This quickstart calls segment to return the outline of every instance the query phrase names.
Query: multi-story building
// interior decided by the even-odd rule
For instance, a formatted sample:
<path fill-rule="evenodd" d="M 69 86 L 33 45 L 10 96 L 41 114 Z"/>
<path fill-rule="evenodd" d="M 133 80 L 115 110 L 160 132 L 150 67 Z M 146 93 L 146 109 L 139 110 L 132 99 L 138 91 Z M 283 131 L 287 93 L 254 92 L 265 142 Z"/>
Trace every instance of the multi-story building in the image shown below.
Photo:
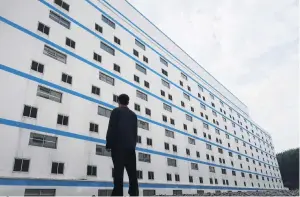
<path fill-rule="evenodd" d="M 137 113 L 139 121 L 139 134 L 137 152 L 137 162 L 140 193 L 144 195 L 163 194 L 189 194 L 206 191 L 227 190 L 250 190 L 281 189 L 283 186 L 270 135 L 250 119 L 246 106 L 146 18 L 126 1 L 114 0 L 25 0 L 0 1 L 0 89 L 2 93 L 0 99 L 0 195 L 107 195 L 112 187 L 112 163 L 109 153 L 104 149 L 107 126 L 111 110 L 116 107 L 117 94 L 126 93 L 130 96 L 130 108 Z M 125 174 L 125 181 L 129 180 Z"/>

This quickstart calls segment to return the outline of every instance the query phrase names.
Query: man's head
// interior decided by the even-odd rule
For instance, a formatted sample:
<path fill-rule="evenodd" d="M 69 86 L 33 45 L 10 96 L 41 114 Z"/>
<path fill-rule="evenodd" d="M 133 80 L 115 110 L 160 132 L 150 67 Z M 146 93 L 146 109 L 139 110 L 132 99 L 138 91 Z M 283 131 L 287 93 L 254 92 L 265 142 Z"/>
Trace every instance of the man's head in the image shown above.
<path fill-rule="evenodd" d="M 118 101 L 119 107 L 123 107 L 128 105 L 129 103 L 129 96 L 125 94 L 122 94 L 118 96 Z"/>

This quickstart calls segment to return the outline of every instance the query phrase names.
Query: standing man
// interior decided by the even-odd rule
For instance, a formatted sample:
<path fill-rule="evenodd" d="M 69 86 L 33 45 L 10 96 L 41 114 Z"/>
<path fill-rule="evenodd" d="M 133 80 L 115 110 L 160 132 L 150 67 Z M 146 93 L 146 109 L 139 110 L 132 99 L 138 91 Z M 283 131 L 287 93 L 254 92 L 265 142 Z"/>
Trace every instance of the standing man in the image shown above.
<path fill-rule="evenodd" d="M 128 192 L 130 196 L 138 196 L 139 192 L 138 185 L 136 169 L 136 156 L 135 149 L 137 141 L 137 118 L 136 114 L 127 107 L 129 102 L 129 96 L 125 94 L 121 94 L 118 98 L 119 107 L 114 109 L 111 114 L 108 127 L 106 139 L 106 148 L 111 151 L 112 159 L 114 166 L 113 178 L 114 180 L 114 188 L 112 192 L 112 196 L 123 196 L 123 182 L 124 168 L 125 166 L 129 179 L 129 190 Z"/>

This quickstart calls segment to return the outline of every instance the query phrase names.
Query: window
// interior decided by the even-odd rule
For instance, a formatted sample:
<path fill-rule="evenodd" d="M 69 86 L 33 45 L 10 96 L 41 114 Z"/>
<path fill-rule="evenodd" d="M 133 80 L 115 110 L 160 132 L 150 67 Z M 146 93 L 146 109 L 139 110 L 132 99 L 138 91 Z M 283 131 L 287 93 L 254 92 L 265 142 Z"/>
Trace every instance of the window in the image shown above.
<path fill-rule="evenodd" d="M 233 156 L 232 152 L 228 152 L 230 157 L 234 157 Z"/>
<path fill-rule="evenodd" d="M 92 94 L 99 95 L 100 97 L 100 88 L 96 87 L 97 86 L 92 85 L 92 91 L 91 89 Z"/>
<path fill-rule="evenodd" d="M 180 80 L 180 85 L 183 86 L 183 82 L 181 81 Z"/>
<path fill-rule="evenodd" d="M 43 54 L 44 54 L 61 62 L 66 64 L 67 60 L 67 55 L 64 54 L 46 45 L 44 45 L 44 47 Z"/>
<path fill-rule="evenodd" d="M 164 103 L 163 104 L 163 108 L 167 111 L 172 112 L 172 107 L 171 106 Z"/>
<path fill-rule="evenodd" d="M 150 163 L 151 163 L 151 155 L 150 154 L 140 153 L 139 152 L 138 157 L 139 161 Z"/>
<path fill-rule="evenodd" d="M 141 48 L 141 49 L 145 50 L 146 49 L 144 44 L 140 41 L 136 39 L 135 40 L 135 44 Z"/>
<path fill-rule="evenodd" d="M 97 176 L 97 166 L 93 166 L 89 165 L 87 167 L 87 176 Z"/>
<path fill-rule="evenodd" d="M 178 182 L 180 181 L 180 177 L 179 174 L 175 174 L 175 181 Z"/>
<path fill-rule="evenodd" d="M 109 46 L 105 43 L 101 41 L 100 45 L 100 49 L 101 48 L 105 51 L 109 53 L 114 56 L 115 54 L 115 50 L 111 47 Z"/>
<path fill-rule="evenodd" d="M 192 183 L 193 183 L 193 177 L 191 176 L 189 176 L 189 182 Z"/>
<path fill-rule="evenodd" d="M 156 195 L 156 191 L 154 190 L 144 189 L 143 192 L 143 196 L 155 196 Z M 153 177 L 153 179 L 154 179 L 154 178 Z"/>
<path fill-rule="evenodd" d="M 56 149 L 57 145 L 57 140 L 58 138 L 54 136 L 44 135 L 36 133 L 31 132 L 30 135 L 29 141 L 29 145 L 43 147 L 47 148 L 51 148 Z"/>
<path fill-rule="evenodd" d="M 170 121 L 171 124 L 174 125 L 175 125 L 175 123 L 174 119 L 171 118 Z"/>
<path fill-rule="evenodd" d="M 72 84 L 72 76 L 68 75 L 64 73 L 62 73 L 62 77 L 61 80 L 66 83 L 71 84 Z"/>
<path fill-rule="evenodd" d="M 162 79 L 161 81 L 163 86 L 168 87 L 166 88 L 170 88 L 170 84 L 164 80 Z"/>
<path fill-rule="evenodd" d="M 51 19 L 65 27 L 65 28 L 70 29 L 71 23 L 63 17 L 56 13 L 51 10 L 50 9 L 49 18 Z"/>
<path fill-rule="evenodd" d="M 46 24 L 44 24 L 40 22 L 38 24 L 38 31 L 39 31 L 47 35 L 49 35 L 50 27 L 45 25 Z"/>
<path fill-rule="evenodd" d="M 169 144 L 165 142 L 164 144 L 165 150 L 169 150 Z"/>
<path fill-rule="evenodd" d="M 148 83 L 150 82 L 144 81 L 144 86 L 148 88 L 149 88 L 150 84 Z"/>
<path fill-rule="evenodd" d="M 196 163 L 191 163 L 191 169 L 196 170 L 198 170 L 198 164 Z"/>
<path fill-rule="evenodd" d="M 57 102 L 61 103 L 62 97 L 62 93 L 51 89 L 49 88 L 44 87 L 40 85 L 38 85 L 37 92 L 37 96 L 41 97 Z"/>
<path fill-rule="evenodd" d="M 68 4 L 61 0 L 54 0 L 54 3 L 58 5 L 67 11 L 69 11 L 69 4 Z"/>
<path fill-rule="evenodd" d="M 152 116 L 151 115 L 151 110 L 147 108 L 145 108 L 145 111 L 146 115 Z"/>
<path fill-rule="evenodd" d="M 185 99 L 190 100 L 190 96 L 185 93 L 183 93 L 184 98 L 187 98 Z"/>
<path fill-rule="evenodd" d="M 194 134 L 197 134 L 197 130 L 198 129 L 194 128 L 193 129 Z"/>
<path fill-rule="evenodd" d="M 33 70 L 39 72 L 39 73 L 43 73 L 44 69 L 44 65 L 35 61 L 32 61 L 31 66 L 31 70 Z"/>
<path fill-rule="evenodd" d="M 57 124 L 60 125 L 68 126 L 69 118 L 69 117 L 64 115 L 58 114 L 57 120 Z"/>
<path fill-rule="evenodd" d="M 166 70 L 162 69 L 162 73 L 166 76 L 168 76 L 168 72 Z"/>
<path fill-rule="evenodd" d="M 55 196 L 56 194 L 56 189 L 25 189 L 24 197 L 25 196 Z"/>
<path fill-rule="evenodd" d="M 120 39 L 115 36 L 114 37 L 114 42 L 118 44 L 119 45 L 121 45 L 121 43 Z"/>
<path fill-rule="evenodd" d="M 113 68 L 115 71 L 120 73 L 120 66 L 116 64 L 114 64 L 114 68 Z"/>
<path fill-rule="evenodd" d="M 177 165 L 176 159 L 167 158 L 167 162 L 168 166 L 171 166 L 176 167 Z"/>
<path fill-rule="evenodd" d="M 236 172 L 234 171 L 232 171 L 232 175 L 235 176 L 236 176 Z"/>
<path fill-rule="evenodd" d="M 165 93 L 162 89 L 161 92 L 161 96 L 165 96 Z"/>
<path fill-rule="evenodd" d="M 115 29 L 115 23 L 103 15 L 102 16 L 102 21 L 109 25 L 110 26 Z"/>
<path fill-rule="evenodd" d="M 28 172 L 29 170 L 29 168 L 30 160 L 28 159 L 15 158 L 13 170 L 15 172 Z"/>
<path fill-rule="evenodd" d="M 211 166 L 209 166 L 209 172 L 215 173 L 215 167 Z"/>
<path fill-rule="evenodd" d="M 184 107 L 185 107 L 185 104 L 182 100 L 181 102 L 181 106 Z"/>
<path fill-rule="evenodd" d="M 169 137 L 174 138 L 174 132 L 169 130 L 165 129 L 165 136 Z"/>
<path fill-rule="evenodd" d="M 146 69 L 138 64 L 136 64 L 136 69 L 141 72 L 145 74 L 147 74 Z"/>
<path fill-rule="evenodd" d="M 213 115 L 217 117 L 217 113 L 214 111 L 212 111 Z"/>
<path fill-rule="evenodd" d="M 186 149 L 186 154 L 189 155 L 190 155 L 190 150 L 188 149 Z"/>
<path fill-rule="evenodd" d="M 108 151 L 105 146 L 101 145 L 98 145 L 97 143 L 96 148 L 96 155 L 98 155 L 110 157 L 111 156 L 111 152 Z"/>
<path fill-rule="evenodd" d="M 147 139 L 147 144 L 148 146 L 152 146 L 152 139 L 148 138 Z"/>
<path fill-rule="evenodd" d="M 137 57 L 139 57 L 139 52 L 137 50 L 133 49 L 133 54 Z"/>
<path fill-rule="evenodd" d="M 99 125 L 91 122 L 90 123 L 89 131 L 93 132 L 97 132 L 98 134 L 98 131 Z"/>
<path fill-rule="evenodd" d="M 221 169 L 222 174 L 226 174 L 226 169 Z"/>
<path fill-rule="evenodd" d="M 135 103 L 134 105 L 134 109 L 137 111 L 140 111 L 140 105 Z"/>
<path fill-rule="evenodd" d="M 172 177 L 170 173 L 168 173 L 166 174 L 167 178 L 167 181 L 172 181 Z"/>
<path fill-rule="evenodd" d="M 23 114 L 23 116 L 27 117 L 36 118 L 37 118 L 37 113 L 38 109 L 35 107 L 30 106 L 26 105 L 24 105 Z"/>
<path fill-rule="evenodd" d="M 101 106 L 98 106 L 98 114 L 102 116 L 108 117 L 109 118 L 111 114 L 112 110 L 105 108 Z"/>
<path fill-rule="evenodd" d="M 98 189 L 98 196 L 111 196 L 112 192 L 112 190 L 110 189 Z"/>
<path fill-rule="evenodd" d="M 168 99 L 172 101 L 173 99 L 172 100 L 172 95 L 169 94 L 168 97 Z"/>
<path fill-rule="evenodd" d="M 64 163 L 52 162 L 51 174 L 63 174 L 64 172 Z"/>
<path fill-rule="evenodd" d="M 181 72 L 181 77 L 186 80 L 188 80 L 186 75 L 185 74 Z"/>
<path fill-rule="evenodd" d="M 187 126 L 188 125 L 184 124 L 183 125 L 184 130 L 187 130 Z"/>
<path fill-rule="evenodd" d="M 212 150 L 212 146 L 210 144 L 206 144 L 206 148 L 209 150 Z"/>
<path fill-rule="evenodd" d="M 74 49 L 75 49 L 76 44 L 75 41 L 71 40 L 73 39 L 67 38 L 66 39 L 66 43 L 65 44 L 70 47 Z"/>
<path fill-rule="evenodd" d="M 148 58 L 144 56 L 143 57 L 143 61 L 147 63 L 148 63 Z"/>
<path fill-rule="evenodd" d="M 195 139 L 188 137 L 188 140 L 189 144 L 195 145 Z"/>
<path fill-rule="evenodd" d="M 99 79 L 109 84 L 114 86 L 114 78 L 111 77 L 101 72 L 99 72 Z"/>
<path fill-rule="evenodd" d="M 136 93 L 137 97 L 142 99 L 146 101 L 147 101 L 147 94 L 144 93 L 138 90 L 136 90 Z"/>
<path fill-rule="evenodd" d="M 173 145 L 173 152 L 177 152 L 177 146 L 175 145 Z"/>
<path fill-rule="evenodd" d="M 102 57 L 98 54 L 94 52 L 93 58 L 96 62 L 97 61 L 101 63 L 102 59 Z"/>
<path fill-rule="evenodd" d="M 160 57 L 160 62 L 166 66 L 168 66 L 168 63 L 164 58 Z"/>
<path fill-rule="evenodd" d="M 207 129 L 209 129 L 209 128 L 208 124 L 204 123 L 203 122 L 203 127 Z"/>
<path fill-rule="evenodd" d="M 200 152 L 198 151 L 196 151 L 196 154 L 197 158 L 200 158 Z"/>
<path fill-rule="evenodd" d="M 103 28 L 99 25 L 96 23 L 95 24 L 95 30 L 101 33 L 103 32 Z"/>
<path fill-rule="evenodd" d="M 141 140 L 142 142 L 141 136 L 137 136 L 137 143 L 142 143 Z"/>
<path fill-rule="evenodd" d="M 140 80 L 139 77 L 135 75 L 134 76 L 134 81 L 138 82 L 139 84 Z"/>
<path fill-rule="evenodd" d="M 149 130 L 149 123 L 139 120 L 138 121 L 138 127 L 146 130 Z"/>
<path fill-rule="evenodd" d="M 218 147 L 218 152 L 222 154 L 223 154 L 223 149 L 219 148 Z"/>
<path fill-rule="evenodd" d="M 206 110 L 206 106 L 204 104 L 200 103 L 201 108 L 205 110 Z"/>
<path fill-rule="evenodd" d="M 191 123 L 193 121 L 192 118 L 193 117 L 187 114 L 186 115 L 186 120 L 190 121 Z"/>
<path fill-rule="evenodd" d="M 216 134 L 220 135 L 220 133 L 219 129 L 215 128 L 215 130 Z"/>

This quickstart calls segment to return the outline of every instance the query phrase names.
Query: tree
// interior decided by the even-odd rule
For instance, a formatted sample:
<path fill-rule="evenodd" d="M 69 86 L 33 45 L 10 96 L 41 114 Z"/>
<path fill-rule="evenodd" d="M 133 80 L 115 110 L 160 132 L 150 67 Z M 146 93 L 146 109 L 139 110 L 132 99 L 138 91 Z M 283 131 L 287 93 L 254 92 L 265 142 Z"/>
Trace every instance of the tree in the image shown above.
<path fill-rule="evenodd" d="M 289 188 L 290 190 L 299 189 L 299 148 L 295 148 L 297 149 L 291 149 L 283 152 L 276 155 L 284 186 Z"/>

